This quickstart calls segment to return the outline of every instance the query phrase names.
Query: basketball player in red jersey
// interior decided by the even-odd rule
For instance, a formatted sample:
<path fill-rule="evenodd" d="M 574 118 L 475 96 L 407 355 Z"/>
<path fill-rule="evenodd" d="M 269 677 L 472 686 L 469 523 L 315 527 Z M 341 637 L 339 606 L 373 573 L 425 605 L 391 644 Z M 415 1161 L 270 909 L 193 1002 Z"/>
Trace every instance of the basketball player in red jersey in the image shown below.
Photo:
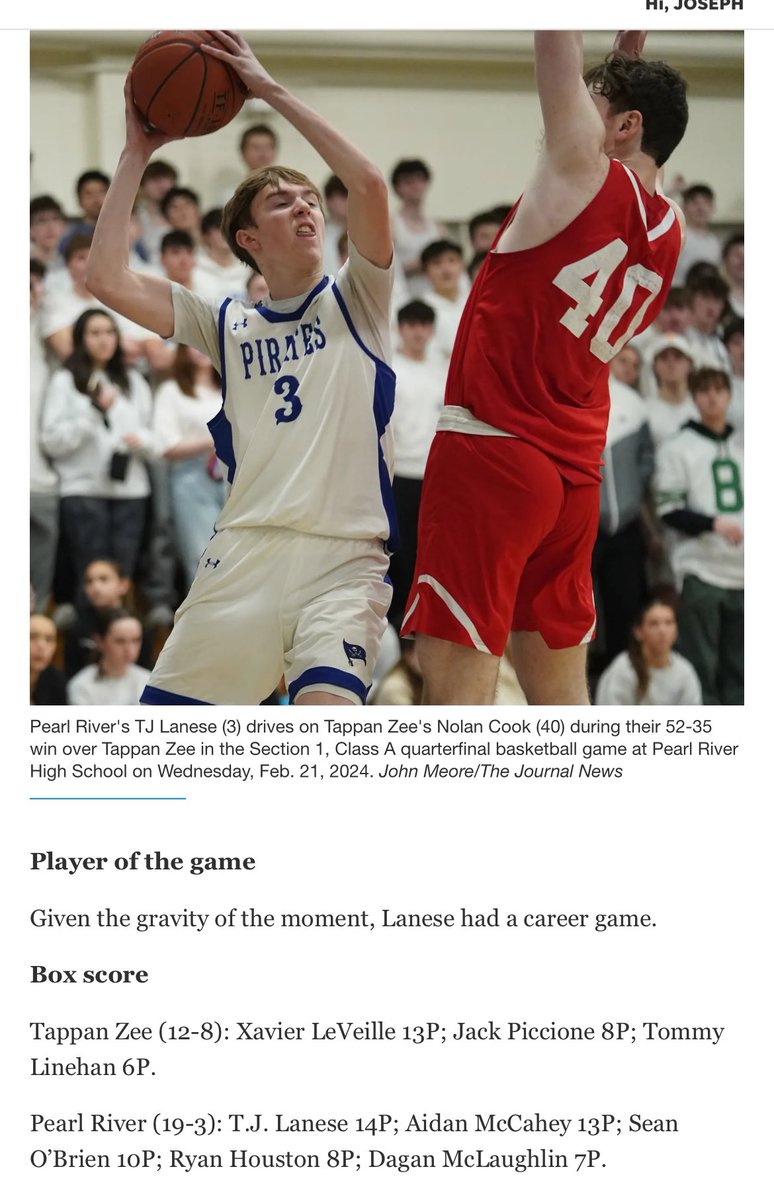
<path fill-rule="evenodd" d="M 621 32 L 607 61 L 583 78 L 581 34 L 563 31 L 535 33 L 536 78 L 546 135 L 534 177 L 505 223 L 476 280 L 460 325 L 450 366 L 444 408 L 425 474 L 416 571 L 402 632 L 416 635 L 427 704 L 492 703 L 500 658 L 510 632 L 517 674 L 530 704 L 587 704 L 586 649 L 596 626 L 589 565 L 598 525 L 600 467 L 609 409 L 608 362 L 626 342 L 654 319 L 667 295 L 682 242 L 682 215 L 657 189 L 658 170 L 682 137 L 688 120 L 684 81 L 671 67 L 641 60 L 645 33 Z"/>

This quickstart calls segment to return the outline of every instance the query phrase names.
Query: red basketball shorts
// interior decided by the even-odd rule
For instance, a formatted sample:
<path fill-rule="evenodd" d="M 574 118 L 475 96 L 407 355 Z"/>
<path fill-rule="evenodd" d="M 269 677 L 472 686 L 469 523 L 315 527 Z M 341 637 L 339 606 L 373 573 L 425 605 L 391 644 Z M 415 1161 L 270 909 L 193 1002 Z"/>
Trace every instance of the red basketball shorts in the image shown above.
<path fill-rule="evenodd" d="M 442 432 L 434 440 L 423 484 L 416 570 L 401 634 L 421 633 L 501 656 L 510 631 L 538 631 L 551 649 L 563 649 L 591 641 L 596 624 L 591 578 L 591 557 L 598 529 L 599 487 L 596 483 L 580 486 L 569 485 L 551 459 L 524 441 L 515 438 Z"/>

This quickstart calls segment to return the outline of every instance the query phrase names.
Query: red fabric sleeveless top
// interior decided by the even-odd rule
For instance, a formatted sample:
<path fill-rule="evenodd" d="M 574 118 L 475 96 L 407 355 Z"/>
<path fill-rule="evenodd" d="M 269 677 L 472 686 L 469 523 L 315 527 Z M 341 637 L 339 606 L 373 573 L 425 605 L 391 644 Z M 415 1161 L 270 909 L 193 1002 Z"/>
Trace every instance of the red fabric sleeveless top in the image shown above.
<path fill-rule="evenodd" d="M 629 339 L 649 326 L 667 297 L 680 249 L 680 227 L 674 210 L 661 195 L 650 196 L 631 170 L 613 159 L 601 190 L 569 225 L 550 240 L 527 250 L 488 255 L 475 281 L 459 327 L 450 364 L 444 403 L 468 408 L 481 421 L 525 439 L 554 459 L 565 477 L 574 484 L 598 480 L 609 411 L 608 362 Z M 517 203 L 498 234 L 495 246 L 518 208 Z"/>

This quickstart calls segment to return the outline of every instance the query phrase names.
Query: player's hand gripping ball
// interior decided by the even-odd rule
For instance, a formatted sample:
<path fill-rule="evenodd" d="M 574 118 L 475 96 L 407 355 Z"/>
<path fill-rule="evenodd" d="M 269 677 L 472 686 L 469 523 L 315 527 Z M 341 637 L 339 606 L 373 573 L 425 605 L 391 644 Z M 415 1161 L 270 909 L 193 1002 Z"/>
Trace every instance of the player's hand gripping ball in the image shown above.
<path fill-rule="evenodd" d="M 141 46 L 134 59 L 131 75 L 133 99 L 146 125 L 177 138 L 206 135 L 227 125 L 240 110 L 247 96 L 247 88 L 228 64 L 208 55 L 201 47 L 207 44 L 222 48 L 217 39 L 206 30 L 193 31 L 164 31 L 156 33 Z"/>

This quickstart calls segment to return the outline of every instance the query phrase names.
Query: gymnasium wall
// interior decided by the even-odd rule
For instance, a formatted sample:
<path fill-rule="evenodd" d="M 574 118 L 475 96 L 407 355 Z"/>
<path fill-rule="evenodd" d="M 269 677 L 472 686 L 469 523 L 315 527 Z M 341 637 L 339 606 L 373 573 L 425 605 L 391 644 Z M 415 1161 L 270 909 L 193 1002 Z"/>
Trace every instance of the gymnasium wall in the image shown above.
<path fill-rule="evenodd" d="M 539 144 L 541 124 L 534 88 L 530 35 L 518 32 L 274 33 L 247 34 L 271 72 L 360 145 L 387 173 L 399 157 L 425 157 L 436 174 L 428 206 L 434 215 L 453 222 L 464 220 L 476 210 L 515 199 L 523 185 Z M 58 33 L 41 31 L 31 34 L 31 105 L 32 193 L 50 192 L 75 211 L 73 183 L 80 170 L 97 166 L 111 173 L 123 143 L 123 81 L 136 48 L 149 32 Z M 667 181 L 678 170 L 690 181 L 707 180 L 717 190 L 717 223 L 734 224 L 743 220 L 743 34 L 652 34 L 648 47 L 651 57 L 663 57 L 684 71 L 689 81 L 691 113 L 688 135 L 667 166 Z M 200 188 L 204 207 L 219 203 L 241 176 L 237 144 L 242 128 L 262 119 L 273 125 L 281 139 L 280 160 L 301 169 L 321 183 L 329 171 L 298 134 L 259 102 L 252 101 L 228 128 L 211 136 L 170 144 L 161 154 L 179 166 L 181 181 Z M 587 63 L 602 58 L 613 36 L 600 32 L 585 36 Z"/>

